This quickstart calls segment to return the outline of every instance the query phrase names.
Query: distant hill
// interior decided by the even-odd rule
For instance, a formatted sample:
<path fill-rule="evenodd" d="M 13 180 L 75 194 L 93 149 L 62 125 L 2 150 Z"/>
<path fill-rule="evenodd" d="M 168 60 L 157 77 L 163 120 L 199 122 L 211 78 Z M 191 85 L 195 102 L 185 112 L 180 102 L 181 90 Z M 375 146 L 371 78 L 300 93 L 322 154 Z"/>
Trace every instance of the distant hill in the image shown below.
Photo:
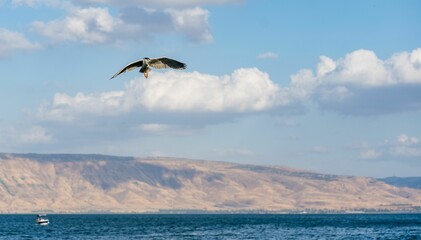
<path fill-rule="evenodd" d="M 99 160 L 120 161 L 129 160 L 134 160 L 134 157 L 129 157 L 115 156 L 96 154 L 48 154 L 28 153 L 0 153 L 0 159 L 6 159 L 21 158 L 34 160 L 39 161 L 76 161 Z"/>
<path fill-rule="evenodd" d="M 388 178 L 383 178 L 379 179 L 379 180 L 391 185 L 399 187 L 406 187 L 418 189 L 421 189 L 421 177 L 386 177 Z"/>
<path fill-rule="evenodd" d="M 198 211 L 276 211 L 280 212 L 325 211 L 349 211 L 368 209 L 410 211 L 420 209 L 421 201 L 421 189 L 400 188 L 372 178 L 322 174 L 283 167 L 254 165 L 170 158 L 144 158 L 124 157 L 90 154 L 22 154 L 0 153 L 0 213 L 57 212 L 121 212 Z"/>

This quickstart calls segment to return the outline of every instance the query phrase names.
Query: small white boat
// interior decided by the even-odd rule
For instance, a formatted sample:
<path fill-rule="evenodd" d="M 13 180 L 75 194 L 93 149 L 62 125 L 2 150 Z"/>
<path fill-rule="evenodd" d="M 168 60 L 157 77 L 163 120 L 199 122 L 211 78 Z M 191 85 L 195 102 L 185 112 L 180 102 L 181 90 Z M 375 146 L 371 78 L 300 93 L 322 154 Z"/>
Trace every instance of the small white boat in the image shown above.
<path fill-rule="evenodd" d="M 46 214 L 38 214 L 36 220 L 36 224 L 39 225 L 48 225 L 49 223 L 49 219 L 48 219 Z"/>

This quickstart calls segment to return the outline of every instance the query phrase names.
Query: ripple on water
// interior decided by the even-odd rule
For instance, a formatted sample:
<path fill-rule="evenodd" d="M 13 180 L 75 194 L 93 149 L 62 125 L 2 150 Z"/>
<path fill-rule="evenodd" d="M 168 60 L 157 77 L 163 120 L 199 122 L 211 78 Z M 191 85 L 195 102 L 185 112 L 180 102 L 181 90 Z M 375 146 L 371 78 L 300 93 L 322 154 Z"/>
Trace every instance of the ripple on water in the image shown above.
<path fill-rule="evenodd" d="M 111 215 L 86 214 L 82 215 L 50 215 L 50 226 L 35 226 L 34 215 L 0 215 L 0 239 L 131 239 L 421 239 L 421 214 L 409 214 L 367 215 L 264 215 L 242 214 L 188 215 Z"/>

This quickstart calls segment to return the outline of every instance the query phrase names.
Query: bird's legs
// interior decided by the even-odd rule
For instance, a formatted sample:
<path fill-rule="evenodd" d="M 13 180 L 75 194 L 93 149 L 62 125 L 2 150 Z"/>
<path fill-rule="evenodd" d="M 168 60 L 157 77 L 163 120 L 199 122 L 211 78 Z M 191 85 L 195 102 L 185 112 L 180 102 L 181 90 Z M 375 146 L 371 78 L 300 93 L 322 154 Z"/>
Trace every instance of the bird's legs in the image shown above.
<path fill-rule="evenodd" d="M 149 68 L 148 68 L 143 72 L 145 77 L 145 78 L 149 78 L 148 77 Z"/>

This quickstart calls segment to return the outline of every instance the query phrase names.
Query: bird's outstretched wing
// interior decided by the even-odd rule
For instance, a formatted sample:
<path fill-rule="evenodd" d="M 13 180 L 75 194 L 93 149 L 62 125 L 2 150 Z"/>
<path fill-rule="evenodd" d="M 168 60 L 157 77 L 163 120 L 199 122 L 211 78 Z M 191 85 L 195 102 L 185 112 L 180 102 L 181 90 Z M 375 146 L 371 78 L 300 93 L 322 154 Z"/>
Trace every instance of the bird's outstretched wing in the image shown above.
<path fill-rule="evenodd" d="M 142 66 L 143 64 L 143 59 L 139 60 L 138 60 L 134 62 L 130 63 L 124 67 L 115 74 L 109 79 L 111 79 L 115 78 L 115 77 L 124 72 L 129 71 Z"/>
<path fill-rule="evenodd" d="M 159 69 L 164 68 L 183 69 L 187 68 L 186 67 L 186 64 L 173 59 L 172 59 L 165 57 L 159 57 L 161 58 L 156 58 L 150 59 L 149 64 L 151 67 Z"/>

